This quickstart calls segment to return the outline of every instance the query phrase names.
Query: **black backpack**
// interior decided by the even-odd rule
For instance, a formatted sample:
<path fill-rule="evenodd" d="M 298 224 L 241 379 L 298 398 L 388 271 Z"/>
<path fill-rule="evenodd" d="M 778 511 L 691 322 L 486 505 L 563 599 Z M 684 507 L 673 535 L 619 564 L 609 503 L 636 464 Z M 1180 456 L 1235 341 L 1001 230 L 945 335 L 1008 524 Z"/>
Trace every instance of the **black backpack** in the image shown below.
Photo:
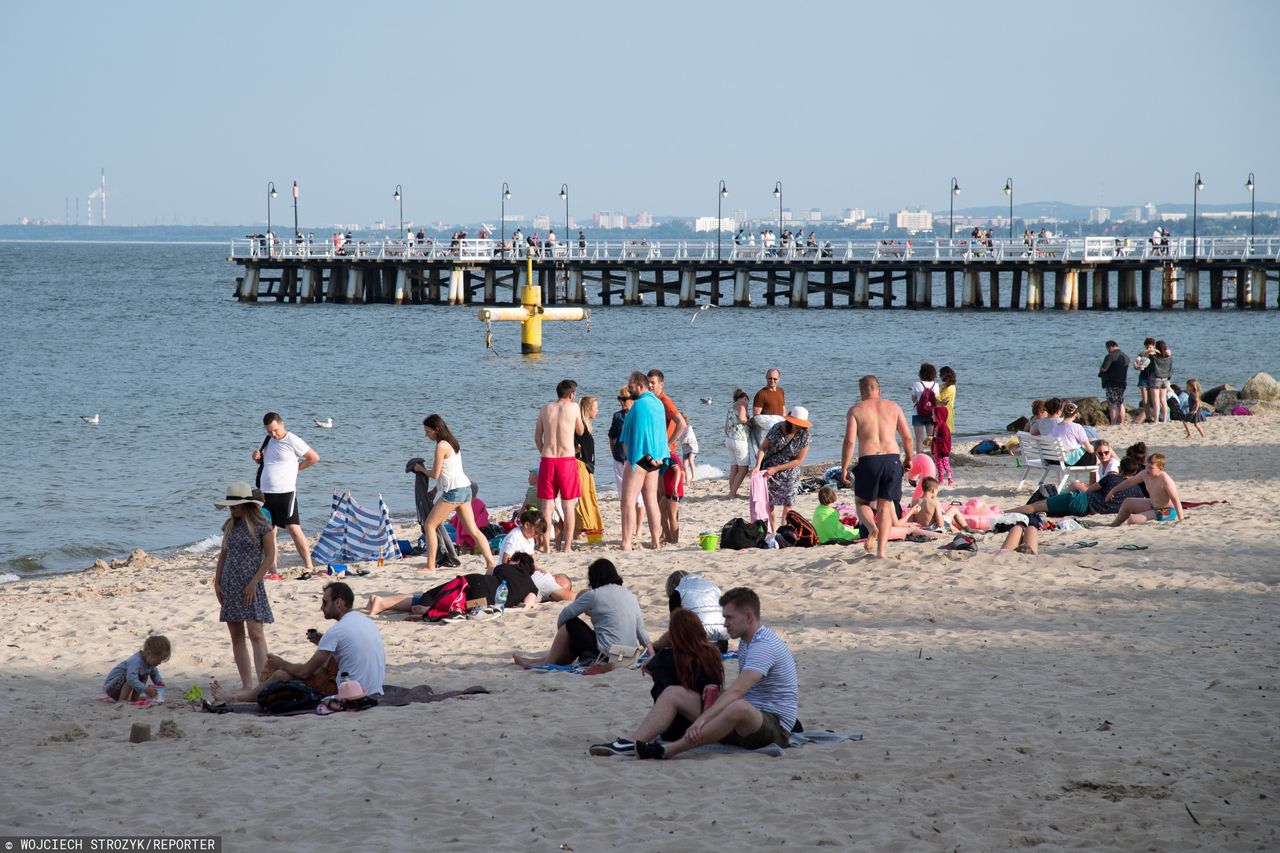
<path fill-rule="evenodd" d="M 767 526 L 763 521 L 749 522 L 739 516 L 733 519 L 723 527 L 720 540 L 720 548 L 727 550 L 739 550 L 765 547 L 765 538 L 767 534 Z"/>
<path fill-rule="evenodd" d="M 315 709 L 323 698 L 319 692 L 304 682 L 299 680 L 270 683 L 261 689 L 257 697 L 258 706 L 265 714 L 278 715 L 301 711 L 310 711 Z"/>

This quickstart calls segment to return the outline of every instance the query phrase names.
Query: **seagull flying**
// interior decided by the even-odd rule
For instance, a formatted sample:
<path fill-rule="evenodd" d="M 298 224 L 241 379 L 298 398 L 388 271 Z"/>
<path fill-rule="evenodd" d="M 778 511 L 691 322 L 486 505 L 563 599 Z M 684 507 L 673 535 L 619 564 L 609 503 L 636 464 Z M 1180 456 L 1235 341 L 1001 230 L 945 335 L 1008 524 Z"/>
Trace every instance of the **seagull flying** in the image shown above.
<path fill-rule="evenodd" d="M 700 399 L 703 404 L 710 405 L 714 402 L 711 398 L 700 398 Z"/>
<path fill-rule="evenodd" d="M 92 416 L 81 415 L 80 417 L 86 424 L 95 425 L 100 424 L 100 415 L 96 413 Z"/>
<path fill-rule="evenodd" d="M 714 307 L 714 305 L 709 303 L 698 307 L 692 314 L 689 323 L 690 326 L 692 326 L 700 314 Z"/>
<path fill-rule="evenodd" d="M 332 429 L 334 424 L 332 417 L 330 417 L 323 421 L 318 419 L 314 420 L 315 426 L 324 429 Z"/>

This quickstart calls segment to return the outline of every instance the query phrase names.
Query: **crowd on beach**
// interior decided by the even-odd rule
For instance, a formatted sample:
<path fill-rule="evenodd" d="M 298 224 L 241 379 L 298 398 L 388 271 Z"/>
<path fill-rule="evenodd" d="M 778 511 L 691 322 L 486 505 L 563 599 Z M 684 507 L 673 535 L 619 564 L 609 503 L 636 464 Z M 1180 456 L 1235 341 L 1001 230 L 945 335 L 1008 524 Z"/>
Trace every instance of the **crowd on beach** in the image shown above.
<path fill-rule="evenodd" d="M 587 569 L 586 589 L 576 590 L 570 576 L 540 569 L 538 557 L 601 542 L 605 531 L 595 494 L 597 396 L 577 397 L 578 383 L 566 378 L 536 416 L 531 436 L 539 456 L 524 503 L 507 518 L 492 521 L 463 467 L 462 444 L 439 413 L 426 416 L 422 426 L 433 456 L 411 459 L 405 467 L 419 482 L 418 519 L 426 573 L 462 567 L 462 559 L 477 554 L 482 564 L 418 592 L 372 594 L 360 608 L 350 585 L 337 579 L 323 587 L 320 613 L 336 625 L 307 635 L 316 648 L 306 661 L 292 662 L 268 652 L 264 626 L 274 621 L 265 581 L 279 578 L 276 530 L 288 531 L 303 567 L 302 578 L 318 575 L 298 516 L 297 475 L 320 462 L 320 456 L 273 411 L 262 417 L 266 436 L 251 456 L 259 467 L 256 484 L 233 482 L 215 506 L 228 511 L 212 582 L 241 686 L 211 685 L 214 712 L 257 699 L 272 685 L 301 683 L 323 698 L 327 710 L 351 708 L 383 693 L 387 667 L 378 620 L 394 615 L 424 621 L 498 618 L 507 607 L 561 606 L 548 648 L 538 654 L 513 653 L 512 662 L 527 668 L 587 666 L 605 672 L 629 650 L 654 679 L 653 704 L 630 737 L 592 746 L 592 754 L 668 758 L 699 745 L 720 741 L 754 748 L 785 743 L 798 726 L 795 662 L 784 641 L 762 623 L 760 596 L 748 587 L 722 591 L 699 573 L 674 572 L 667 582 L 670 627 L 651 640 L 640 603 L 611 559 L 595 559 Z M 1107 441 L 1079 423 L 1076 403 L 1058 398 L 1033 401 L 1028 433 L 1058 440 L 1069 466 L 1085 475 L 1059 492 L 1043 489 L 1025 504 L 1011 509 L 945 502 L 940 493 L 956 481 L 950 459 L 958 380 L 955 368 L 924 363 L 908 390 L 911 414 L 885 395 L 876 375 L 860 377 L 859 399 L 847 410 L 841 460 L 821 478 L 811 519 L 795 511 L 797 496 L 815 484 L 802 475 L 814 428 L 806 407 L 788 403 L 778 368 L 769 368 L 754 395 L 736 388 L 723 423 L 724 444 L 729 454 L 728 499 L 744 498 L 767 546 L 834 544 L 861 545 L 871 559 L 887 557 L 890 541 L 928 542 L 951 537 L 950 550 L 973 550 L 976 535 L 1005 533 L 999 552 L 1039 553 L 1039 533 L 1066 518 L 1108 514 L 1113 525 L 1185 520 L 1184 502 L 1166 469 L 1167 457 L 1137 442 L 1120 454 Z M 620 551 L 625 554 L 645 539 L 652 550 L 681 544 L 680 505 L 700 447 L 689 420 L 667 392 L 665 374 L 656 369 L 631 373 L 617 391 L 617 406 L 605 435 L 621 508 Z M 1166 342 L 1149 339 L 1132 360 L 1111 340 L 1099 372 L 1113 423 L 1123 422 L 1127 371 L 1138 372 L 1142 403 L 1136 422 L 1165 421 L 1173 358 Z M 172 653 L 167 637 L 154 636 L 107 675 L 103 692 L 119 701 L 163 701 L 161 665 Z M 1188 428 L 1201 426 L 1199 382 L 1188 381 L 1186 403 L 1176 402 Z M 737 639 L 738 676 L 726 687 L 723 661 L 730 639 Z M 838 502 L 844 488 L 852 488 L 853 504 Z M 916 490 L 904 503 L 903 480 Z"/>

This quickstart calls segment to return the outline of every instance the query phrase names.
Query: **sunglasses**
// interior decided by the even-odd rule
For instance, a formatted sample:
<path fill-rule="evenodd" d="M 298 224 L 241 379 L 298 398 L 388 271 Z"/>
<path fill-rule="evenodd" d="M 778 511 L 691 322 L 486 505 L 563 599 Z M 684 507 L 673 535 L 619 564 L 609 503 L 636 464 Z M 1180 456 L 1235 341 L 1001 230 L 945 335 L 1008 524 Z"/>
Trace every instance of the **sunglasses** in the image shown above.
<path fill-rule="evenodd" d="M 618 396 L 616 399 L 621 402 L 623 402 L 631 400 L 631 398 L 630 397 Z"/>

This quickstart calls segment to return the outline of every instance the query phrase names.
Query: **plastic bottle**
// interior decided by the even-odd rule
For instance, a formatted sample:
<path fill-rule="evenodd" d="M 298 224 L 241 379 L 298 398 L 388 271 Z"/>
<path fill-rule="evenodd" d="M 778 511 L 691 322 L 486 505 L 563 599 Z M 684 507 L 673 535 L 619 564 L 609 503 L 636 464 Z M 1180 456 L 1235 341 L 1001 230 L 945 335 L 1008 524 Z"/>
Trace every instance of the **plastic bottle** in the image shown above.
<path fill-rule="evenodd" d="M 507 580 L 502 580 L 499 585 L 495 597 L 496 604 L 500 613 L 504 613 L 509 591 Z"/>
<path fill-rule="evenodd" d="M 348 681 L 350 677 L 348 672 L 342 671 L 340 673 L 336 683 L 340 687 L 344 683 Z"/>

